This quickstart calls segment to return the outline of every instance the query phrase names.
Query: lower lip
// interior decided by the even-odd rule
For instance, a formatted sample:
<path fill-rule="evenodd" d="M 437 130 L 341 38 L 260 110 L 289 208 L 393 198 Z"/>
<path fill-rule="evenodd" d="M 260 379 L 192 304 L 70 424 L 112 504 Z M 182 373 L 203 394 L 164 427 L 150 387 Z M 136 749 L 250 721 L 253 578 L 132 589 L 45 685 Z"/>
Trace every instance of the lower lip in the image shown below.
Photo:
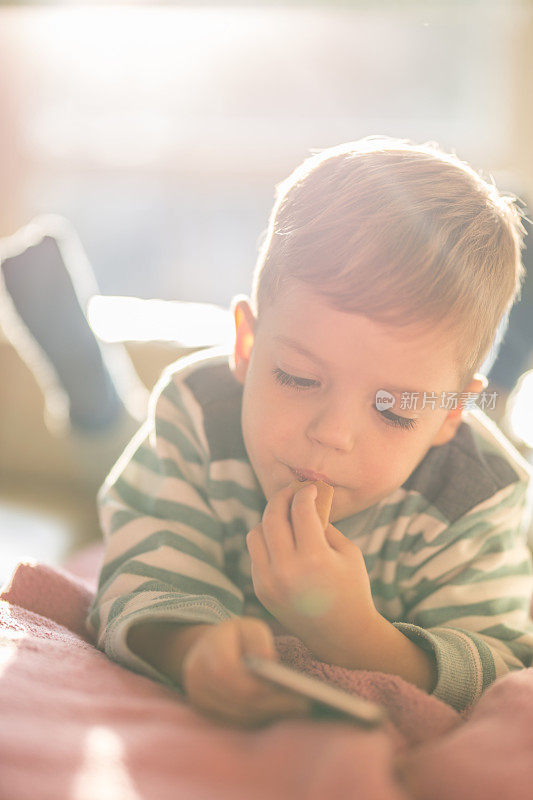
<path fill-rule="evenodd" d="M 289 468 L 290 470 L 293 474 L 299 481 L 303 482 L 307 480 L 313 480 L 315 479 L 310 479 L 305 477 L 302 473 L 297 472 L 297 471 L 290 467 Z M 330 484 L 329 481 L 323 481 L 336 488 L 337 488 L 337 484 Z"/>

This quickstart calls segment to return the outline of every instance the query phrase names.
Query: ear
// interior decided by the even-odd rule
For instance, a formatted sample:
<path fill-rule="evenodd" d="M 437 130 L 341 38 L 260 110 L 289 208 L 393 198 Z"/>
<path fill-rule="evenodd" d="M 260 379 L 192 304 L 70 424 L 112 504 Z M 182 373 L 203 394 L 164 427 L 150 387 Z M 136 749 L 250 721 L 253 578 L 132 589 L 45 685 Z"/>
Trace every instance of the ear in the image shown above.
<path fill-rule="evenodd" d="M 244 384 L 253 347 L 254 339 L 254 333 L 256 321 L 254 316 L 248 298 L 243 295 L 239 295 L 234 297 L 231 303 L 231 310 L 235 323 L 235 337 L 233 355 L 230 361 L 230 365 L 233 375 L 240 383 Z"/>
<path fill-rule="evenodd" d="M 463 420 L 462 417 L 464 409 L 461 404 L 457 408 L 450 411 L 441 427 L 432 442 L 431 446 L 436 446 L 444 444 L 450 441 L 455 435 L 459 426 Z M 468 386 L 462 391 L 478 394 L 485 389 L 488 384 L 488 380 L 486 376 L 480 373 L 476 373 Z"/>

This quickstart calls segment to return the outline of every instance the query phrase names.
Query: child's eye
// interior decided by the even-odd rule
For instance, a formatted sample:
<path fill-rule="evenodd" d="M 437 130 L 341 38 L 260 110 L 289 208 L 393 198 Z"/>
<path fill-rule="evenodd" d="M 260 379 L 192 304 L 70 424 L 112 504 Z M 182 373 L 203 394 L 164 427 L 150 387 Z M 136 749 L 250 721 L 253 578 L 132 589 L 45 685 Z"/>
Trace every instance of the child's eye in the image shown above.
<path fill-rule="evenodd" d="M 278 368 L 274 368 L 272 371 L 276 381 L 282 385 L 291 387 L 298 391 L 310 388 L 319 384 L 317 381 L 311 379 L 301 378 L 288 373 Z"/>
<path fill-rule="evenodd" d="M 318 385 L 318 381 L 311 379 L 301 378 L 288 373 L 279 368 L 274 368 L 272 371 L 276 381 L 282 385 L 291 387 L 298 391 L 304 390 Z M 400 417 L 387 410 L 380 411 L 374 406 L 387 425 L 405 430 L 414 429 L 417 424 L 417 420 L 412 418 Z"/>
<path fill-rule="evenodd" d="M 417 425 L 417 420 L 412 418 L 401 417 L 392 413 L 388 410 L 379 411 L 376 406 L 374 406 L 383 419 L 385 424 L 407 430 L 414 429 Z"/>

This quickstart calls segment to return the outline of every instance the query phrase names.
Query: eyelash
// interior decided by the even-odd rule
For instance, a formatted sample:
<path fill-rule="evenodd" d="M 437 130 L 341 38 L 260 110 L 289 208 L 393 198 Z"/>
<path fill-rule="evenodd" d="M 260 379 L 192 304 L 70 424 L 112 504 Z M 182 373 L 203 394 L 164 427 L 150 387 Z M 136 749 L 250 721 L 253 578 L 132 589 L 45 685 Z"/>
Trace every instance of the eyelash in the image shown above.
<path fill-rule="evenodd" d="M 312 387 L 318 384 L 316 380 L 301 378 L 287 373 L 279 368 L 274 368 L 272 372 L 276 381 L 281 385 L 289 387 L 298 391 L 303 391 Z M 378 412 L 387 425 L 405 430 L 411 430 L 415 428 L 417 424 L 417 420 L 412 418 L 400 417 L 387 410 Z"/>

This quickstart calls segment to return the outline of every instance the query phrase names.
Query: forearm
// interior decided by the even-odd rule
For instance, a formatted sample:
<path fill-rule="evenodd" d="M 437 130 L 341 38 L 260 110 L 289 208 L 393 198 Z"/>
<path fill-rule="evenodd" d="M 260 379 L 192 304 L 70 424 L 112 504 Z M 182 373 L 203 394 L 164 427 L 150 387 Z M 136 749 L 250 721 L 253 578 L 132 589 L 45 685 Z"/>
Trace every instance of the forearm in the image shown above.
<path fill-rule="evenodd" d="M 437 680 L 437 670 L 433 654 L 423 649 L 408 638 L 383 617 L 379 614 L 378 625 L 370 633 L 361 654 L 360 659 L 361 665 L 357 668 L 376 670 L 397 675 L 430 694 L 435 687 Z"/>
<path fill-rule="evenodd" d="M 204 632 L 208 624 L 193 624 L 169 622 L 155 622 L 151 621 L 133 626 L 128 633 L 127 642 L 131 650 L 158 670 L 175 681 L 181 686 L 181 667 L 185 656 L 189 649 Z"/>
<path fill-rule="evenodd" d="M 350 669 L 372 670 L 397 675 L 430 694 L 436 686 L 437 672 L 433 656 L 410 640 L 381 615 L 377 614 L 371 625 L 367 626 L 353 649 L 318 654 L 317 648 L 311 648 L 321 659 Z"/>

